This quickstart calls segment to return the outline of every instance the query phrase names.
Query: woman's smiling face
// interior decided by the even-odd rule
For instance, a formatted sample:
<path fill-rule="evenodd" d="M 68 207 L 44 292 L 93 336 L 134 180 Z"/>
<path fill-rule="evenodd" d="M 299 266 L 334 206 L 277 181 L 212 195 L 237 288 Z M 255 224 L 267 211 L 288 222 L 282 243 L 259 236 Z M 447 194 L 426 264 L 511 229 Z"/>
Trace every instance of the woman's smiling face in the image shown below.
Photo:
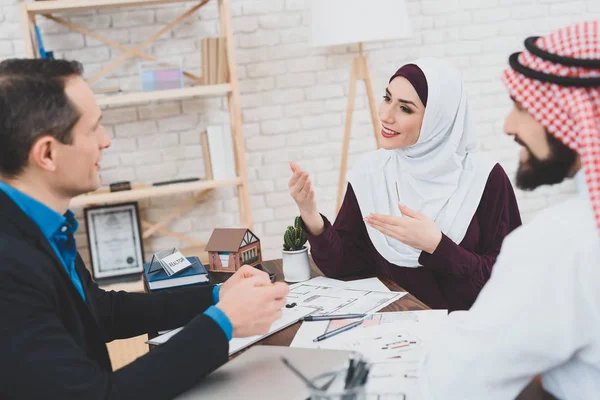
<path fill-rule="evenodd" d="M 379 108 L 379 116 L 382 126 L 379 138 L 379 143 L 381 147 L 387 150 L 408 147 L 416 143 L 419 137 L 424 114 L 425 108 L 416 91 L 410 82 L 402 76 L 398 76 L 391 81 L 387 87 L 383 100 Z"/>

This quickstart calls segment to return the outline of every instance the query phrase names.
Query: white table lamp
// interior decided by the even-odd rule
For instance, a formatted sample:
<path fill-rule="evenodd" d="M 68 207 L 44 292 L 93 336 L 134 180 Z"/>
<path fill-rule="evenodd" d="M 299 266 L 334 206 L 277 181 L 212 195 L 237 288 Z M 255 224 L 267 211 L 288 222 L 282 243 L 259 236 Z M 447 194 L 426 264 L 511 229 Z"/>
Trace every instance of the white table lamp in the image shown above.
<path fill-rule="evenodd" d="M 316 46 L 331 46 L 358 43 L 359 47 L 359 54 L 354 58 L 351 73 L 342 154 L 336 212 L 340 208 L 343 197 L 346 178 L 347 162 L 356 87 L 356 81 L 361 79 L 365 82 L 369 105 L 376 143 L 380 129 L 378 116 L 376 110 L 372 81 L 367 58 L 363 53 L 363 42 L 379 41 L 410 37 L 411 29 L 405 0 L 311 0 L 311 45 Z"/>

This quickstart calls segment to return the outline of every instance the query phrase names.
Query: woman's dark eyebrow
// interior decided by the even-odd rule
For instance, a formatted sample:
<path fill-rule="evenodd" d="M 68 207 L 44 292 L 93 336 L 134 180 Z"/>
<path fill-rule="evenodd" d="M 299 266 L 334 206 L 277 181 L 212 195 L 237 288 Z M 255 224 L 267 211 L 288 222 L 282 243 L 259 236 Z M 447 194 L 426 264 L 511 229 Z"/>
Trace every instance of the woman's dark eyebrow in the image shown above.
<path fill-rule="evenodd" d="M 407 100 L 401 99 L 397 99 L 398 102 L 409 104 L 413 105 L 414 107 L 418 109 L 418 108 L 414 102 Z M 391 98 L 392 96 L 388 89 L 386 87 L 386 94 Z"/>

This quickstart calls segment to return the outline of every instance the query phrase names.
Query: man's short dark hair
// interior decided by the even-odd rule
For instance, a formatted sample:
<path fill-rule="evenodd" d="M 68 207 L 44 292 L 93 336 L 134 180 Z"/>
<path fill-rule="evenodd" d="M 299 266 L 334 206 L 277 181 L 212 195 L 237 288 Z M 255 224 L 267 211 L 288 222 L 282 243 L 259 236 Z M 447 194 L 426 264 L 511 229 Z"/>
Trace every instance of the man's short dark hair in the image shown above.
<path fill-rule="evenodd" d="M 8 59 L 0 63 L 0 175 L 13 178 L 19 175 L 27 164 L 29 153 L 35 141 L 45 135 L 49 135 L 66 144 L 71 144 L 71 130 L 80 118 L 80 112 L 65 93 L 65 82 L 68 77 L 82 75 L 83 69 L 82 64 L 76 61 L 41 59 Z"/>

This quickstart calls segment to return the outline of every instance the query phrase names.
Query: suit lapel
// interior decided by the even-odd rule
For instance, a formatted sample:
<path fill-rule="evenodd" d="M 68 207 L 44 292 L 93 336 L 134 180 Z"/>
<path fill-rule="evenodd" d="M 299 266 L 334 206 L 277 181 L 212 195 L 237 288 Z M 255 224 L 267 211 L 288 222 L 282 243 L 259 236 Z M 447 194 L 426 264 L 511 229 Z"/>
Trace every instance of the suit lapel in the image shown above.
<path fill-rule="evenodd" d="M 68 289 L 69 293 L 73 300 L 77 304 L 77 308 L 81 310 L 84 315 L 89 315 L 97 326 L 98 322 L 95 314 L 91 308 L 93 302 L 90 299 L 89 292 L 86 285 L 82 285 L 87 301 L 85 301 L 77 290 L 66 270 L 65 266 L 45 237 L 41 236 L 39 238 L 39 246 L 52 258 L 54 266 L 65 283 L 65 285 Z M 76 270 L 82 282 L 81 274 L 76 267 Z"/>
<path fill-rule="evenodd" d="M 75 259 L 75 269 L 80 278 L 85 296 L 86 300 L 86 305 L 96 321 L 99 326 L 101 325 L 99 319 L 96 305 L 95 298 L 90 291 L 90 285 L 86 283 L 89 276 L 89 274 L 81 257 L 78 252 Z M 94 285 L 93 281 L 91 285 Z M 77 295 L 81 298 L 79 294 Z"/>
<path fill-rule="evenodd" d="M 52 263 L 57 270 L 59 275 L 64 282 L 70 295 L 83 316 L 90 319 L 96 326 L 92 328 L 97 330 L 98 322 L 94 312 L 92 312 L 77 290 L 68 274 L 62 261 L 58 256 L 35 222 L 34 222 L 0 189 L 0 211 L 6 219 L 11 221 L 21 232 L 27 236 L 52 259 Z M 87 299 L 89 294 L 86 287 L 83 288 Z"/>

